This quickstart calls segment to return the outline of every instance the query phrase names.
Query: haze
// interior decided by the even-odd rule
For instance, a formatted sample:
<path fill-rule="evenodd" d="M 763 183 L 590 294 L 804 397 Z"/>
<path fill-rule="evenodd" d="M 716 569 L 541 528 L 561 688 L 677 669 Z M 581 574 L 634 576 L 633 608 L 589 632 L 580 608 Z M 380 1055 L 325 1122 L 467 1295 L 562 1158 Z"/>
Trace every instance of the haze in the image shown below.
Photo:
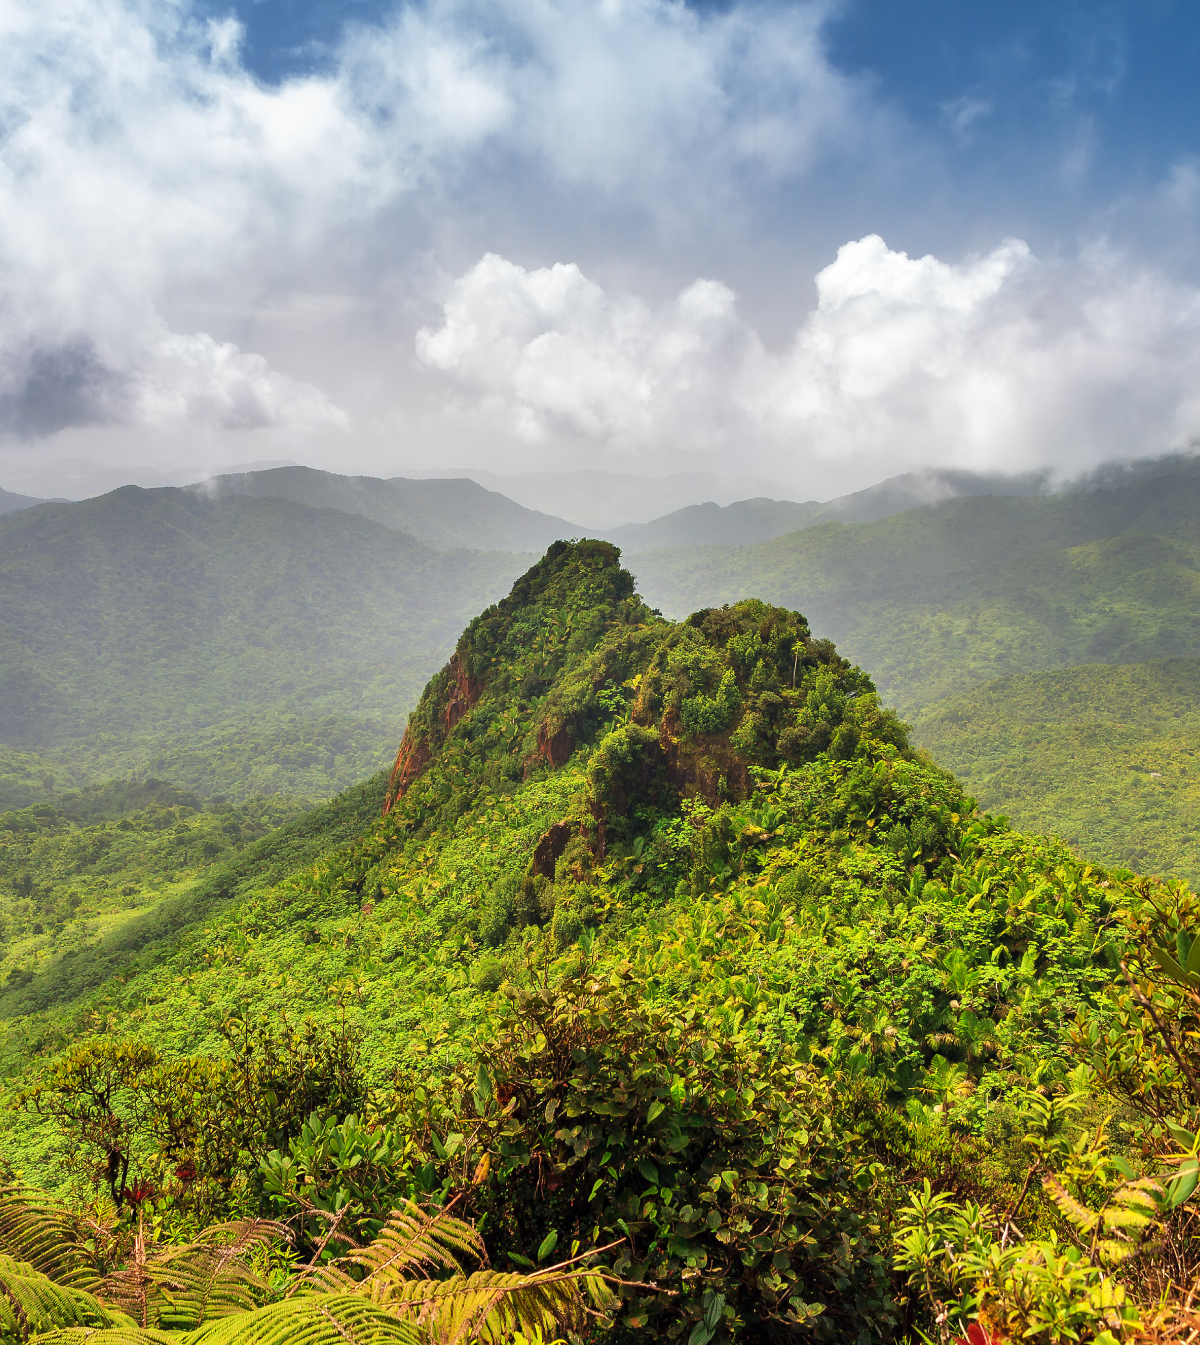
<path fill-rule="evenodd" d="M 565 470 L 733 475 L 796 499 L 825 498 L 922 466 L 1070 477 L 1104 462 L 1183 450 L 1200 434 L 1200 294 L 1196 262 L 1200 164 L 1192 73 L 1200 45 L 1200 14 L 1189 4 L 833 3 L 676 4 L 657 0 L 431 0 L 414 4 L 77 0 L 13 0 L 0 14 L 0 486 L 36 495 L 81 496 L 120 483 L 192 480 L 242 464 L 285 461 L 372 475 Z"/>

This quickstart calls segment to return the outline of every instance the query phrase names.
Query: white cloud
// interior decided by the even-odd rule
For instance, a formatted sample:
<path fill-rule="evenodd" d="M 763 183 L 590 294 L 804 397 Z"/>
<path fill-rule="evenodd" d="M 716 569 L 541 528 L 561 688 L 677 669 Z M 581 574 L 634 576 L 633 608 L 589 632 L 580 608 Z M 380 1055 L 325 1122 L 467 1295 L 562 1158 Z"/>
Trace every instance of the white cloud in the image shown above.
<path fill-rule="evenodd" d="M 12 0 L 0 9 L 0 383 L 0 408 L 26 405 L 22 380 L 55 369 L 87 373 L 93 393 L 60 400 L 65 424 L 168 417 L 223 425 L 337 423 L 313 389 L 259 368 L 256 355 L 214 355 L 234 334 L 161 337 L 166 312 L 217 289 L 243 306 L 307 287 L 315 269 L 335 265 L 345 240 L 408 203 L 418 216 L 434 200 L 452 218 L 457 197 L 487 187 L 520 195 L 534 181 L 543 212 L 553 197 L 569 215 L 582 187 L 656 219 L 714 211 L 733 173 L 774 180 L 796 174 L 853 139 L 868 117 L 854 82 L 832 71 L 821 49 L 822 4 L 791 5 L 702 16 L 674 0 L 423 0 L 398 8 L 385 24 L 352 30 L 332 72 L 264 87 L 240 63 L 241 30 L 235 20 L 199 21 L 184 0 L 151 7 L 134 0 Z M 365 265 L 344 283 L 374 295 L 381 279 Z M 27 433 L 32 421 L 9 415 L 8 432 Z M 364 249 L 378 266 L 382 249 L 369 242 Z"/>
<path fill-rule="evenodd" d="M 732 292 L 722 285 L 700 279 L 657 313 L 635 298 L 610 298 L 574 265 L 559 265 L 531 272 L 490 253 L 454 285 L 445 306 L 445 323 L 437 332 L 424 328 L 417 335 L 418 358 L 482 396 L 487 413 L 506 414 L 515 430 L 528 438 L 543 439 L 558 426 L 601 441 L 649 443 L 670 423 L 709 435 L 729 413 L 727 383 L 710 377 L 723 358 L 744 359 L 743 343 L 756 340 L 737 319 Z"/>
<path fill-rule="evenodd" d="M 350 417 L 317 388 L 274 371 L 260 355 L 244 352 L 231 343 L 219 343 L 203 332 L 189 337 L 165 331 L 150 348 L 148 360 L 138 374 L 132 397 L 138 419 L 147 425 L 165 428 L 192 426 L 236 430 L 285 427 L 295 430 L 350 429 Z"/>
<path fill-rule="evenodd" d="M 890 250 L 877 235 L 847 243 L 816 279 L 818 301 L 784 350 L 772 353 L 738 313 L 732 292 L 716 282 L 700 279 L 658 310 L 630 296 L 609 296 L 571 264 L 529 271 L 490 253 L 450 287 L 441 327 L 419 332 L 416 352 L 426 366 L 443 374 L 488 417 L 501 417 L 526 437 L 566 435 L 613 448 L 651 452 L 665 447 L 759 455 L 796 476 L 836 464 L 882 475 L 926 463 L 994 470 L 1021 470 L 1053 463 L 1075 470 L 1114 456 L 1163 451 L 1200 432 L 1200 396 L 1194 390 L 1200 352 L 1200 295 L 1149 273 L 1133 273 L 1124 259 L 1097 249 L 1072 267 L 1041 264 L 1021 240 L 1006 240 L 988 254 L 955 264 Z"/>

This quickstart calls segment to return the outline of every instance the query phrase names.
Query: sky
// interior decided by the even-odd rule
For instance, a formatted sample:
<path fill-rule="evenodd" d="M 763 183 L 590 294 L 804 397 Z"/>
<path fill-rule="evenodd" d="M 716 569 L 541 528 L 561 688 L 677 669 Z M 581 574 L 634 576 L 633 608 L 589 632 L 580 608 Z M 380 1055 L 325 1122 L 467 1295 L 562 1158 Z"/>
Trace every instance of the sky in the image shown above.
<path fill-rule="evenodd" d="M 1075 476 L 1105 462 L 1184 450 L 1200 437 L 1200 123 L 1193 74 L 1200 56 L 1200 6 L 1180 1 L 874 0 L 684 3 L 667 0 L 321 0 L 9 0 L 0 10 L 0 487 L 74 497 L 123 481 L 191 480 L 242 464 L 293 461 L 337 471 L 417 475 L 463 467 L 502 472 L 587 468 L 647 474 L 720 470 L 796 498 L 827 498 L 922 466 Z"/>

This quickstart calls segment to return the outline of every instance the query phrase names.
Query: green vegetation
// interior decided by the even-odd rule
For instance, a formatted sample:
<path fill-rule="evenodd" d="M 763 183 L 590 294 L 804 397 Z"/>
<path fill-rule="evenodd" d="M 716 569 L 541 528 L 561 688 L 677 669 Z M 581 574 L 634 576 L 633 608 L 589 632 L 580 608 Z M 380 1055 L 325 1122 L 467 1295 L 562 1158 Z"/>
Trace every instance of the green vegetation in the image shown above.
<path fill-rule="evenodd" d="M 277 500 L 236 497 L 214 502 L 190 491 L 126 488 L 81 504 L 53 504 L 0 517 L 0 740 L 22 756 L 0 762 L 8 807 L 35 801 L 39 777 L 54 776 L 58 789 L 149 771 L 202 793 L 240 798 L 264 791 L 326 797 L 382 763 L 403 728 L 404 714 L 470 614 L 503 591 L 527 561 L 513 555 L 471 552 L 438 553 L 369 519 Z M 256 768 L 244 772 L 252 751 Z"/>
<path fill-rule="evenodd" d="M 0 1018 L 13 1019 L 4 1041 L 3 1073 L 10 1073 L 26 1052 L 60 1040 L 90 1019 L 44 1022 L 35 1011 L 74 1003 L 111 977 L 129 978 L 142 968 L 154 968 L 172 952 L 180 934 L 241 899 L 306 866 L 329 847 L 345 843 L 377 817 L 386 779 L 380 776 L 344 793 L 332 802 L 297 816 L 298 803 L 287 800 L 258 800 L 236 808 L 215 800 L 202 812 L 180 803 L 171 804 L 171 834 L 153 846 L 162 872 L 177 875 L 177 881 L 154 888 L 155 864 L 141 859 L 138 835 L 128 835 L 121 822 L 154 834 L 166 811 L 153 803 L 141 818 L 134 814 L 88 828 L 90 839 L 71 828 L 56 841 L 42 836 L 41 814 L 55 812 L 41 804 L 24 814 L 39 830 L 10 842 L 7 853 L 15 852 L 12 917 L 13 948 L 7 950 L 8 980 L 0 991 Z M 35 935 L 36 911 L 28 904 L 35 892 L 50 891 L 56 912 L 60 910 L 54 879 L 20 866 L 21 855 L 39 849 L 59 859 L 76 894 L 104 904 L 94 924 L 75 923 Z M 289 816 L 293 818 L 263 836 L 263 822 Z M 111 859 L 127 861 L 129 868 L 106 872 Z M 151 890 L 124 894 L 123 887 L 137 887 L 148 879 Z M 211 860 L 203 850 L 212 845 L 221 847 Z M 177 792 L 165 785 L 164 797 L 179 799 Z M 95 792 L 103 796 L 121 789 L 120 785 Z M 192 878 L 182 865 L 195 864 Z M 5 816 L 20 823 L 22 813 Z M 28 897 L 23 876 L 30 878 Z"/>
<path fill-rule="evenodd" d="M 77 957 L 99 937 L 115 932 L 135 912 L 154 904 L 173 889 L 312 807 L 307 801 L 282 798 L 254 798 L 237 807 L 219 798 L 206 805 L 197 797 L 153 779 L 139 784 L 111 784 L 61 796 L 53 802 L 0 814 L 0 976 L 8 987 L 20 988 L 33 980 L 37 969 L 52 957 Z"/>
<path fill-rule="evenodd" d="M 296 465 L 218 477 L 189 489 L 214 500 L 239 495 L 285 500 L 312 508 L 333 508 L 349 514 L 362 515 L 439 550 L 468 549 L 523 552 L 540 551 L 555 539 L 577 534 L 580 529 L 569 521 L 530 509 L 465 477 L 428 479 L 349 477 Z"/>
<path fill-rule="evenodd" d="M 866 676 L 792 610 L 751 600 L 666 622 L 644 605 L 607 543 L 555 544 L 502 601 L 471 622 L 415 709 L 392 773 L 252 842 L 201 877 L 172 919 L 103 950 L 104 984 L 51 955 L 21 989 L 6 991 L 4 1160 L 78 1212 L 25 1193 L 4 1196 L 26 1230 L 92 1218 L 89 1249 L 116 1248 L 70 1305 L 34 1275 L 72 1287 L 0 1221 L 0 1275 L 11 1297 L 37 1292 L 48 1325 L 125 1311 L 111 1275 L 164 1285 L 166 1249 L 181 1246 L 180 1307 L 148 1290 L 137 1322 L 176 1340 L 449 1338 L 406 1317 L 409 1291 L 373 1279 L 398 1217 L 432 1229 L 448 1212 L 475 1227 L 469 1255 L 425 1265 L 439 1296 L 463 1293 L 464 1259 L 514 1277 L 580 1269 L 574 1297 L 460 1337 L 521 1343 L 535 1330 L 590 1341 L 940 1341 L 1165 1340 L 1187 1318 L 1178 1290 L 1200 1271 L 1192 1198 L 1200 1182 L 1200 904 L 1185 888 L 1088 863 L 1059 841 L 1026 836 L 977 809 L 960 784 L 915 749 Z M 259 1252 L 233 1255 L 245 1296 L 203 1337 L 182 1266 L 207 1239 L 236 1241 L 249 1217 L 275 1220 Z"/>
<path fill-rule="evenodd" d="M 1054 833 L 1099 861 L 1185 879 L 1196 886 L 1200 877 L 1200 661 L 1177 659 L 1119 666 L 1087 665 L 1061 671 L 1005 678 L 946 701 L 935 702 L 914 717 L 914 738 L 942 764 L 955 771 L 989 810 L 1008 815 L 1023 830 Z"/>
<path fill-rule="evenodd" d="M 814 628 L 830 635 L 851 658 L 872 670 L 889 702 L 908 712 L 996 677 L 1099 661 L 1117 663 L 1200 655 L 1200 459 L 1169 460 L 1124 482 L 1083 492 L 1031 498 L 979 497 L 953 500 L 863 525 L 827 523 L 754 547 L 705 546 L 638 555 L 634 565 L 645 599 L 673 615 L 753 594 L 805 612 Z"/>

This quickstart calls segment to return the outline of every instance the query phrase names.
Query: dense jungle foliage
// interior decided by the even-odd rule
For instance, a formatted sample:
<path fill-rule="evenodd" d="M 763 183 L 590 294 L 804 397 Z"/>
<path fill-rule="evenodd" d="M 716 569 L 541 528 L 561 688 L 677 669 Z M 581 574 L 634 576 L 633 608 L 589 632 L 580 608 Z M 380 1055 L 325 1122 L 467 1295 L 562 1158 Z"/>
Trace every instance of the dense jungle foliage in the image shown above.
<path fill-rule="evenodd" d="M 1009 677 L 926 707 L 913 717 L 913 738 L 959 776 L 988 810 L 1008 815 L 1020 830 L 1057 834 L 1079 850 L 1103 862 L 1200 883 L 1200 660 L 1177 659 L 1126 665 L 1086 665 L 1060 671 Z"/>
<path fill-rule="evenodd" d="M 393 745 L 411 705 L 471 614 L 503 593 L 529 559 L 508 553 L 439 552 L 367 518 L 275 500 L 234 497 L 215 501 L 185 490 L 125 488 L 83 503 L 46 505 L 0 517 L 0 743 L 41 756 L 60 789 L 148 771 L 201 793 L 245 797 L 263 788 L 324 798 L 382 763 L 383 743 Z M 229 766 L 230 742 L 247 729 L 265 751 L 267 778 L 246 785 Z M 17 796 L 2 800 L 11 807 L 34 800 Z"/>
<path fill-rule="evenodd" d="M 194 491 L 119 491 L 97 500 L 41 507 L 0 519 L 0 810 L 25 807 L 70 789 L 126 776 L 165 779 L 204 798 L 291 794 L 322 801 L 372 774 L 391 758 L 408 712 L 470 615 L 501 594 L 529 561 L 509 554 L 439 553 L 404 535 L 402 524 L 418 519 L 479 545 L 517 536 L 528 511 L 463 482 L 395 483 L 385 499 L 369 480 L 287 469 L 241 477 L 215 499 Z M 873 676 L 888 701 L 911 715 L 994 678 L 1096 661 L 1114 663 L 1197 655 L 1197 460 L 1193 457 L 1153 463 L 1099 488 L 1034 498 L 974 496 L 896 515 L 914 496 L 901 478 L 829 506 L 877 508 L 894 516 L 854 526 L 831 522 L 754 548 L 704 547 L 636 556 L 632 565 L 648 601 L 677 616 L 754 593 L 804 613 Z M 1187 855 L 1131 788 L 1082 808 L 1054 792 L 1054 766 L 1037 772 L 1054 799 L 1011 804 L 1013 815 L 1038 830 L 1055 816 L 1087 853 L 1156 870 L 1189 874 Z M 979 784 L 989 807 L 1009 808 L 1012 788 Z M 952 765 L 966 770 L 975 739 L 959 735 Z M 293 498 L 245 498 L 241 491 L 289 493 Z"/>
<path fill-rule="evenodd" d="M 64 956 L 78 957 L 99 938 L 113 933 L 135 913 L 151 906 L 219 861 L 230 858 L 286 821 L 299 818 L 313 807 L 307 800 L 260 796 L 237 806 L 218 798 L 206 804 L 197 797 L 153 779 L 139 783 L 113 783 L 60 796 L 56 801 L 0 814 L 0 982 L 13 989 L 28 985 L 44 962 Z"/>
<path fill-rule="evenodd" d="M 33 979 L 60 992 L 26 1004 L 7 1037 L 2 1152 L 17 1185 L 0 1195 L 1 1328 L 14 1339 L 113 1341 L 577 1340 L 1102 1342 L 1175 1339 L 1191 1320 L 1184 1298 L 1200 1269 L 1191 1202 L 1200 1180 L 1200 906 L 1186 888 L 1087 863 L 1062 843 L 1013 832 L 915 748 L 870 681 L 792 610 L 749 600 L 670 623 L 642 604 L 611 545 L 557 543 L 502 602 L 473 620 L 413 714 L 393 773 L 309 824 L 311 844 L 265 860 L 145 966 L 132 961 L 99 987 Z M 236 855 L 289 836 L 290 822 Z"/>
<path fill-rule="evenodd" d="M 1200 655 L 1200 457 L 1173 458 L 1116 483 L 1089 490 L 1029 498 L 990 496 L 950 500 L 871 523 L 851 525 L 826 523 L 753 547 L 703 546 L 638 555 L 634 564 L 643 596 L 671 616 L 752 594 L 800 610 L 855 661 L 871 669 L 890 702 L 906 712 L 1001 676 L 1093 662 L 1118 663 Z"/>

